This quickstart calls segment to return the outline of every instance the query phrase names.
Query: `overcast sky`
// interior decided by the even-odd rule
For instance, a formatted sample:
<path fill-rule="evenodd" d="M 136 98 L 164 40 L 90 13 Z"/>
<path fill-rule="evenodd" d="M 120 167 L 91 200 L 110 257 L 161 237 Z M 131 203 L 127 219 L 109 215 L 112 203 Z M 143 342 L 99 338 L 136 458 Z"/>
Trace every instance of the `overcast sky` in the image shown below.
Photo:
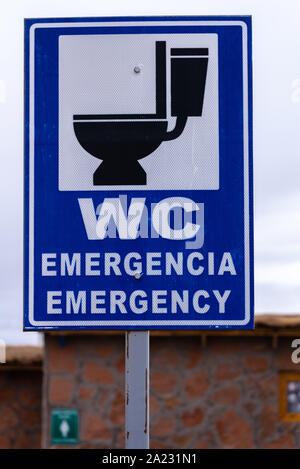
<path fill-rule="evenodd" d="M 0 19 L 0 153 L 1 157 L 0 190 L 1 241 L 0 298 L 0 337 L 11 343 L 38 343 L 38 334 L 22 333 L 22 302 L 23 274 L 22 270 L 23 242 L 23 23 L 24 17 L 109 16 L 144 15 L 227 15 L 251 14 L 253 18 L 254 149 L 255 251 L 255 313 L 300 313 L 300 150 L 300 55 L 300 4 L 294 0 L 279 1 L 275 0 L 211 0 L 207 2 L 196 0 L 152 0 L 147 2 L 132 0 L 112 0 L 105 2 L 98 0 L 74 0 L 70 1 L 54 0 L 11 0 L 2 4 Z"/>

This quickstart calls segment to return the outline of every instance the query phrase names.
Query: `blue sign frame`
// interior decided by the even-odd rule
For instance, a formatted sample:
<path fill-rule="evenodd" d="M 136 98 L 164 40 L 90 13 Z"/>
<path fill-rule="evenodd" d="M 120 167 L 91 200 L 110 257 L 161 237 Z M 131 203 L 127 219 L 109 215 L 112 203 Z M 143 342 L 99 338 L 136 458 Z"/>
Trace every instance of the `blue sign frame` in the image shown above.
<path fill-rule="evenodd" d="M 245 16 L 186 17 L 130 17 L 25 19 L 25 167 L 24 246 L 24 331 L 36 330 L 146 329 L 252 329 L 254 324 L 253 235 L 252 105 L 252 49 L 251 17 Z M 217 191 L 197 190 L 176 191 L 172 190 L 125 191 L 121 189 L 118 193 L 58 191 L 58 43 L 60 35 L 93 34 L 153 34 L 157 33 L 187 34 L 200 33 L 218 34 L 220 187 Z M 145 197 L 150 214 L 152 206 L 169 197 L 182 196 L 204 206 L 204 245 L 195 252 L 200 252 L 202 257 L 197 257 L 197 274 L 192 274 L 184 267 L 182 275 L 164 273 L 164 260 L 166 253 L 183 253 L 183 266 L 192 251 L 185 249 L 185 240 L 175 241 L 159 236 L 145 240 L 141 238 L 133 240 L 116 239 L 92 240 L 87 238 L 77 198 L 92 197 L 95 207 L 106 197 L 138 197 Z M 140 253 L 142 260 L 146 253 L 160 253 L 158 267 L 153 266 L 152 274 L 139 277 L 123 273 L 119 275 L 85 275 L 74 270 L 72 275 L 61 275 L 57 262 L 62 253 L 78 253 L 100 253 L 100 259 L 106 252 L 119 253 L 121 260 L 130 252 Z M 123 307 L 117 306 L 111 307 L 111 291 L 126 295 Z M 71 292 L 73 310 L 66 311 L 65 292 Z M 92 311 L 90 294 L 98 291 L 96 311 Z M 47 275 L 43 275 L 42 262 L 47 262 Z M 175 290 L 177 305 L 175 309 L 171 305 Z M 135 307 L 131 308 L 130 299 L 133 292 Z M 49 296 L 52 302 L 49 310 Z M 185 301 L 188 307 L 182 306 Z"/>

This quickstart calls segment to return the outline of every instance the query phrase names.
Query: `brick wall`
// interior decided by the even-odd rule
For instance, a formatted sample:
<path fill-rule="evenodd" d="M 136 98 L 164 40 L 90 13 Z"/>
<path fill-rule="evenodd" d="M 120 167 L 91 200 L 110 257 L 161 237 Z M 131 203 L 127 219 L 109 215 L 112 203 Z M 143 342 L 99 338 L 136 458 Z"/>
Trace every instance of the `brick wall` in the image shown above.
<path fill-rule="evenodd" d="M 41 404 L 42 382 L 42 372 L 38 370 L 18 369 L 5 371 L 3 367 L 6 365 L 1 365 L 0 376 L 0 449 L 33 449 L 41 447 Z"/>
<path fill-rule="evenodd" d="M 300 370 L 300 365 L 293 365 L 291 361 L 291 338 L 280 338 L 277 347 L 273 349 L 271 339 L 266 337 L 208 337 L 206 346 L 202 347 L 199 336 L 183 337 L 151 337 L 151 379 L 150 383 L 151 447 L 156 448 L 289 448 L 300 447 L 300 424 L 281 422 L 278 417 L 278 371 L 283 370 Z M 66 336 L 62 342 L 58 336 L 46 336 L 46 350 L 44 364 L 43 447 L 50 447 L 49 437 L 50 427 L 49 416 L 52 408 L 75 408 L 79 410 L 80 448 L 124 448 L 124 336 L 92 336 Z"/>

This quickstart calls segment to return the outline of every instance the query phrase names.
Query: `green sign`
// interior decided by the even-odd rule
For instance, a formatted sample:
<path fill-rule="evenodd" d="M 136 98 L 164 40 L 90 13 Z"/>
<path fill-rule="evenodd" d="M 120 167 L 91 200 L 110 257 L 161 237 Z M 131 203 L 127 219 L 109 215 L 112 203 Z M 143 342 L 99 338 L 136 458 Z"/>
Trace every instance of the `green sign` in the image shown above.
<path fill-rule="evenodd" d="M 51 444 L 78 444 L 78 411 L 74 409 L 54 409 L 51 413 Z"/>

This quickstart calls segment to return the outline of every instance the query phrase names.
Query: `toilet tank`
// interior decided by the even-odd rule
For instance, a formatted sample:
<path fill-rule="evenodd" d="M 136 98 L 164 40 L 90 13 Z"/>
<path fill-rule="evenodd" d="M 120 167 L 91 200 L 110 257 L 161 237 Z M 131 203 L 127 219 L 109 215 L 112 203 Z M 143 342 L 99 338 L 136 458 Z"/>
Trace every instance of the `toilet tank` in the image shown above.
<path fill-rule="evenodd" d="M 208 48 L 175 48 L 171 50 L 171 116 L 201 116 L 202 114 L 204 96 L 208 62 Z"/>

